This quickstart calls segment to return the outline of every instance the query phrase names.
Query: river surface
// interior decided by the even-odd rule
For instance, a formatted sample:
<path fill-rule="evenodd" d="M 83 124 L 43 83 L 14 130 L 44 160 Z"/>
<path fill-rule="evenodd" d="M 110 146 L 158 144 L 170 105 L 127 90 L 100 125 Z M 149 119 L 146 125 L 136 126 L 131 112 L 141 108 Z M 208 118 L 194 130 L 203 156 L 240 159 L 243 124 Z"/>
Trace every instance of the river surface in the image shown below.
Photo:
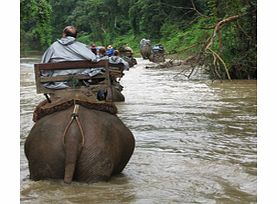
<path fill-rule="evenodd" d="M 120 83 L 124 86 L 125 102 L 117 103 L 119 117 L 133 133 L 136 139 L 136 147 L 134 153 L 122 174 L 114 177 L 108 182 L 102 182 L 91 184 L 73 182 L 70 186 L 60 181 L 41 181 L 35 182 L 30 180 L 27 160 L 24 154 L 24 142 L 33 124 L 32 115 L 34 108 L 44 97 L 36 94 L 34 82 L 33 63 L 38 62 L 37 58 L 21 58 L 21 85 L 20 89 L 21 103 L 20 149 L 21 159 L 20 169 L 21 179 L 21 203 L 101 203 L 115 204 L 128 203 L 132 204 L 173 203 L 256 203 L 257 196 L 257 81 L 236 81 L 212 82 L 208 80 L 188 80 L 181 74 L 175 76 L 183 70 L 179 68 L 153 69 L 144 68 L 150 61 L 138 59 L 138 65 L 126 72 Z"/>

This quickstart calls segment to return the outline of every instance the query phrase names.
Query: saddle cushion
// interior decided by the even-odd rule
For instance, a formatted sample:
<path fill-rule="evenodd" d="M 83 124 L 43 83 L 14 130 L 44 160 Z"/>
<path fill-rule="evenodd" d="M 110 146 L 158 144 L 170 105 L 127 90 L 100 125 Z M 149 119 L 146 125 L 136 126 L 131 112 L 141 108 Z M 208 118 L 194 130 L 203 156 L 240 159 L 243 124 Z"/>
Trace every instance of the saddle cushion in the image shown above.
<path fill-rule="evenodd" d="M 102 111 L 115 115 L 117 114 L 117 110 L 116 106 L 112 103 L 93 103 L 88 101 L 84 101 L 73 99 L 69 99 L 71 100 L 61 100 L 53 101 L 49 103 L 45 100 L 39 103 L 36 107 L 33 113 L 33 121 L 36 122 L 40 119 L 45 116 L 53 113 L 59 111 L 65 110 L 74 105 L 74 104 L 78 104 L 86 108 L 95 110 Z"/>

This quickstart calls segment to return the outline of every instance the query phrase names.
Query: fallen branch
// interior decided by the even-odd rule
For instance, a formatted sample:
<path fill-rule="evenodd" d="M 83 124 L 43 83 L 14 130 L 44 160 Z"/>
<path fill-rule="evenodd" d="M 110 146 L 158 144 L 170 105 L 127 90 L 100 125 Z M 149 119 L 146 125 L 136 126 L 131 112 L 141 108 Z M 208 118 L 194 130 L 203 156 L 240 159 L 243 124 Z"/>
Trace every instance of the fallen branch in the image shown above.
<path fill-rule="evenodd" d="M 207 17 L 207 16 L 201 13 L 197 10 L 193 0 L 191 0 L 191 3 L 193 7 L 192 9 L 199 15 L 202 16 Z"/>
<path fill-rule="evenodd" d="M 182 63 L 184 65 L 188 63 L 188 61 L 194 60 L 194 62 L 196 61 L 198 62 L 200 60 L 201 56 L 200 54 L 194 54 L 196 55 L 192 55 L 186 58 Z M 196 67 L 197 66 L 193 64 L 195 63 L 191 63 L 191 66 L 190 67 L 192 68 L 190 74 L 188 75 L 185 74 L 183 75 L 189 79 L 193 72 Z M 173 76 L 173 78 L 174 78 L 182 73 L 188 69 L 183 69 L 182 71 Z"/>
<path fill-rule="evenodd" d="M 212 53 L 223 65 L 227 76 L 230 81 L 231 79 L 231 78 L 228 70 L 226 65 L 224 61 L 216 52 L 209 48 L 208 49 L 211 53 L 212 51 Z"/>
<path fill-rule="evenodd" d="M 220 21 L 214 26 L 210 28 L 214 28 L 212 35 L 209 37 L 198 54 L 195 54 L 186 58 L 183 63 L 184 64 L 188 63 L 188 61 L 193 60 L 195 61 L 193 62 L 192 62 L 190 67 L 192 68 L 192 69 L 189 75 L 183 74 L 188 78 L 190 78 L 194 70 L 197 66 L 197 64 L 200 65 L 204 62 L 204 58 L 205 58 L 204 54 L 208 52 L 208 53 L 212 54 L 213 58 L 214 58 L 213 62 L 215 74 L 217 75 L 217 77 L 221 79 L 221 77 L 218 71 L 218 67 L 220 66 L 219 62 L 220 63 L 222 64 L 225 70 L 228 79 L 231 80 L 231 76 L 230 75 L 227 67 L 226 64 L 219 54 L 218 54 L 210 48 L 212 45 L 217 34 L 218 34 L 219 45 L 220 51 L 222 47 L 222 34 L 220 29 L 226 24 L 233 21 L 244 15 L 234 15 L 236 16 L 231 16 Z M 198 13 L 195 7 L 193 0 L 191 0 L 191 2 L 193 6 L 192 10 L 195 10 L 201 17 L 201 13 Z M 184 51 L 195 46 L 199 44 L 200 43 L 196 43 L 184 49 Z M 174 78 L 188 69 L 185 69 L 173 76 Z"/>
<path fill-rule="evenodd" d="M 218 78 L 221 79 L 221 77 L 219 73 L 218 72 L 217 67 L 218 67 L 217 63 L 217 59 L 215 54 L 213 53 L 212 53 L 214 60 L 213 61 L 214 67 L 214 71 Z"/>
<path fill-rule="evenodd" d="M 222 27 L 224 25 L 239 18 L 241 16 L 239 15 L 235 15 L 222 20 L 217 23 L 214 29 L 212 36 L 209 38 L 205 47 L 204 50 L 205 51 L 209 50 L 212 54 L 214 58 L 214 62 L 213 63 L 215 67 L 215 72 L 219 77 L 219 75 L 216 69 L 217 68 L 216 61 L 219 60 L 223 65 L 228 79 L 231 80 L 231 78 L 229 72 L 225 63 L 223 59 L 214 51 L 210 48 L 211 46 L 212 45 L 217 33 L 218 33 L 219 41 L 219 45 L 221 49 L 222 45 L 222 35 L 220 30 Z"/>
<path fill-rule="evenodd" d="M 214 38 L 216 37 L 216 33 L 221 29 L 221 27 L 227 23 L 228 23 L 237 19 L 241 16 L 238 15 L 234 15 L 236 16 L 232 16 L 222 20 L 217 23 L 215 27 L 212 35 L 208 40 L 207 44 L 204 49 L 205 50 L 207 50 L 213 43 Z"/>

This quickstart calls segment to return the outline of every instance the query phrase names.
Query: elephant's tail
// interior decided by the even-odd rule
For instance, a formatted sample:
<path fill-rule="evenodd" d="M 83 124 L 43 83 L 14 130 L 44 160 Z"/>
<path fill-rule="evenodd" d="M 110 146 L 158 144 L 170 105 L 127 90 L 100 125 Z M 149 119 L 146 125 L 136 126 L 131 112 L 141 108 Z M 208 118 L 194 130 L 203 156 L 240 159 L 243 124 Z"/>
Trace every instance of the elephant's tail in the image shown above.
<path fill-rule="evenodd" d="M 84 135 L 82 127 L 78 115 L 79 105 L 75 105 L 70 122 L 68 124 L 64 132 L 63 138 L 63 142 L 65 151 L 65 163 L 64 182 L 70 184 L 71 183 L 74 176 L 75 168 L 77 161 L 81 151 L 84 144 Z"/>

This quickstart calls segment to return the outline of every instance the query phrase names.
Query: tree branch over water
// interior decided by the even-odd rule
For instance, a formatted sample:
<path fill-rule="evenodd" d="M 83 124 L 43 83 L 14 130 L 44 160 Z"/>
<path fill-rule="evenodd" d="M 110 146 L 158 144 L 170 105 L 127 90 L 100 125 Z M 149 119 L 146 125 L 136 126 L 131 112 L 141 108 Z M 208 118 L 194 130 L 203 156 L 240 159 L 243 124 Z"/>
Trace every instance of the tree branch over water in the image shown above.
<path fill-rule="evenodd" d="M 201 64 L 203 63 L 203 59 L 204 53 L 212 54 L 213 58 L 213 64 L 214 70 L 217 76 L 217 77 L 221 78 L 220 74 L 218 73 L 218 69 L 221 63 L 223 66 L 228 79 L 231 80 L 231 76 L 230 75 L 227 67 L 226 64 L 220 55 L 210 48 L 213 44 L 214 40 L 218 33 L 219 39 L 219 46 L 221 47 L 222 45 L 221 30 L 220 30 L 224 25 L 233 21 L 239 18 L 241 16 L 239 15 L 234 15 L 236 16 L 231 16 L 220 21 L 214 26 L 214 30 L 212 36 L 209 37 L 206 43 L 200 51 L 200 52 L 192 56 L 189 56 L 190 60 L 192 58 L 197 59 L 196 62 L 196 63 Z M 189 75 L 184 75 L 188 78 L 190 78 L 191 75 L 194 70 L 194 67 Z M 177 74 L 178 75 L 184 71 L 184 70 Z M 191 47 L 196 45 L 194 44 Z M 196 65 L 192 66 L 195 67 Z M 186 59 L 185 62 L 187 61 Z"/>
<path fill-rule="evenodd" d="M 205 50 L 207 50 L 213 43 L 213 41 L 216 36 L 216 35 L 222 27 L 224 25 L 239 18 L 240 16 L 238 15 L 234 15 L 236 16 L 232 16 L 227 18 L 220 21 L 216 24 L 212 35 L 208 40 L 206 47 L 205 45 Z"/>

